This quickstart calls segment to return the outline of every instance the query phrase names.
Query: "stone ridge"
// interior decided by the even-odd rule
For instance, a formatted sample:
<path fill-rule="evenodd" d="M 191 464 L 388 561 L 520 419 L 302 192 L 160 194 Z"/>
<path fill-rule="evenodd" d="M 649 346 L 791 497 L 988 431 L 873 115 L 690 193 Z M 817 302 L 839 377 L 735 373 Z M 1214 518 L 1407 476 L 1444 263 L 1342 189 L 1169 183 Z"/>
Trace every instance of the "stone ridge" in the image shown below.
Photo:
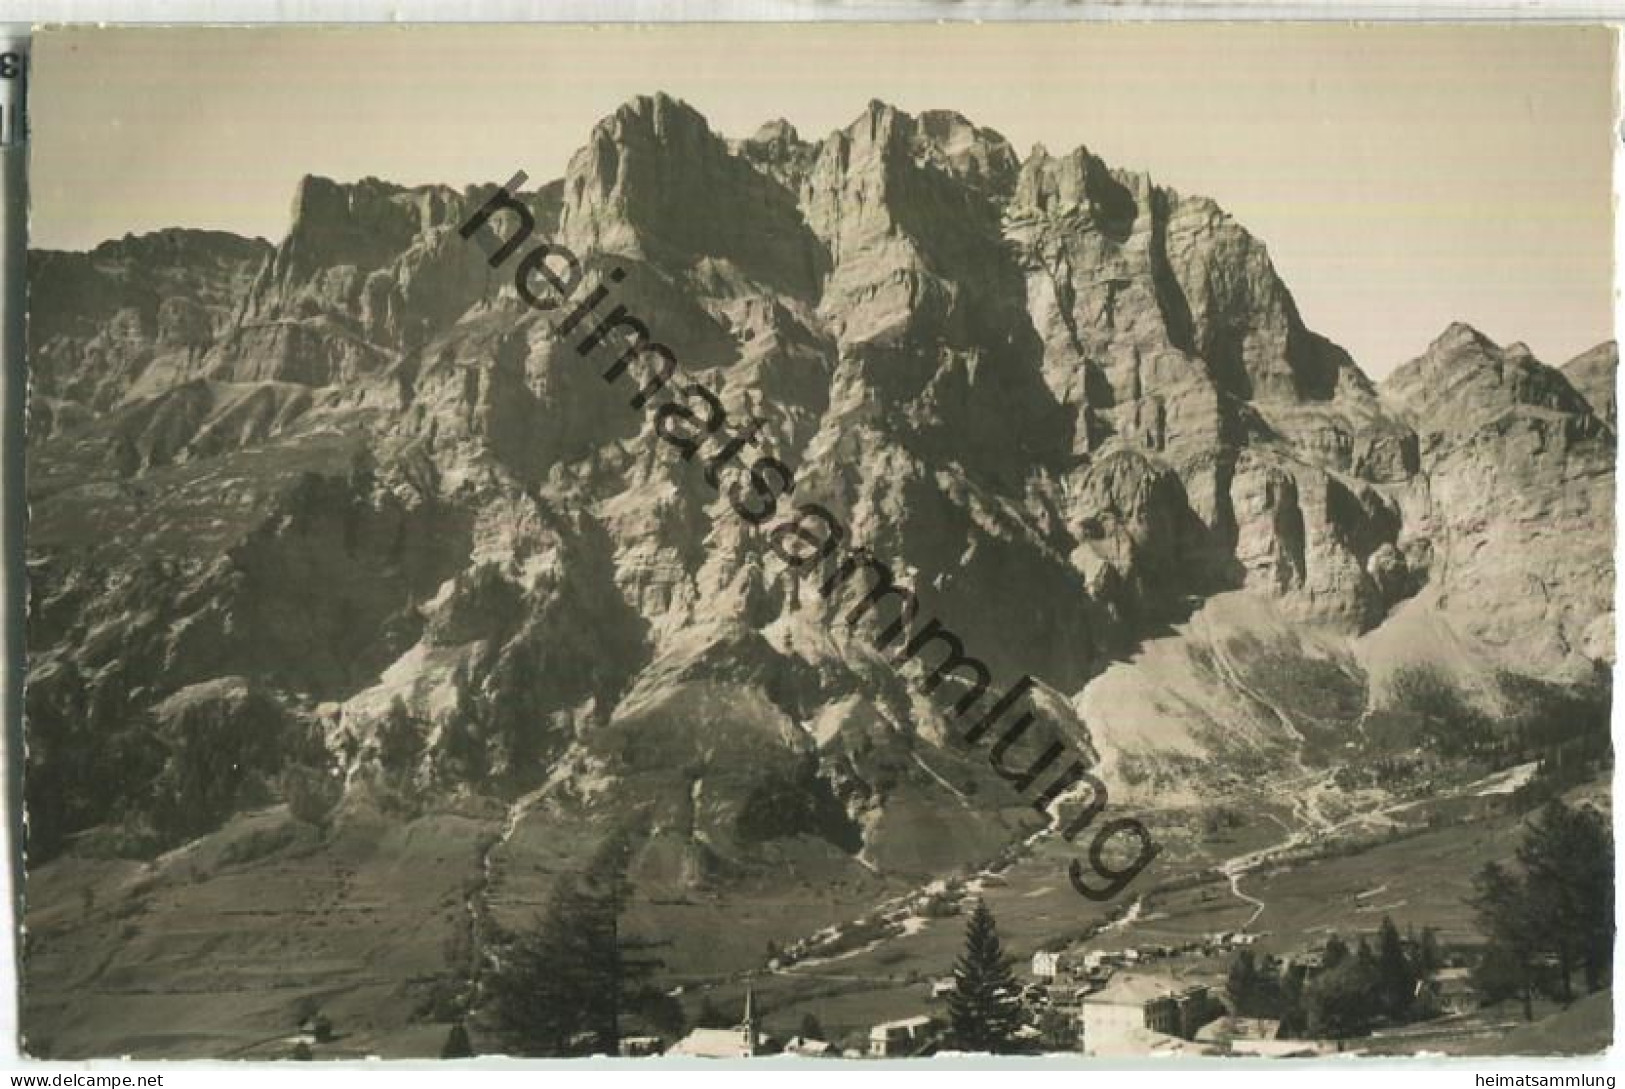
<path fill-rule="evenodd" d="M 1564 364 L 1561 370 L 1572 386 L 1586 398 L 1588 403 L 1602 420 L 1617 431 L 1617 394 L 1618 351 L 1616 342 L 1609 341 L 1593 348 Z"/>
<path fill-rule="evenodd" d="M 537 236 L 557 238 L 583 260 L 577 299 L 600 287 L 706 383 L 731 425 L 759 420 L 758 441 L 796 471 L 795 502 L 827 506 L 1005 681 L 1030 673 L 1040 725 L 1126 775 L 1111 788 L 1153 799 L 1234 770 L 1295 767 L 1305 739 L 1250 698 L 1207 699 L 1227 683 L 1210 657 L 1180 656 L 1193 687 L 1149 725 L 1086 711 L 1157 636 L 1223 594 L 1242 597 L 1284 630 L 1342 646 L 1423 608 L 1498 668 L 1577 678 L 1610 662 L 1612 421 L 1589 359 L 1571 382 L 1521 350 L 1457 326 L 1378 388 L 1340 347 L 1307 328 L 1264 245 L 1210 199 L 1179 194 L 1080 149 L 1019 157 L 1002 136 L 947 110 L 913 116 L 880 102 L 816 142 L 780 120 L 730 142 L 687 104 L 658 93 L 634 99 L 597 123 L 561 178 L 521 195 Z M 758 857 L 736 819 L 767 782 L 801 782 L 852 822 L 804 830 L 841 867 L 857 834 L 865 865 L 927 874 L 998 849 L 1016 830 L 995 778 L 948 742 L 953 725 L 844 621 L 854 603 L 811 593 L 674 449 L 671 420 L 629 410 L 630 387 L 599 378 L 609 363 L 554 330 L 456 229 L 496 188 L 301 181 L 288 234 L 276 247 L 180 232 L 97 254 L 37 257 L 31 553 L 41 570 L 29 714 L 41 736 L 123 730 L 180 689 L 230 676 L 275 694 L 338 755 L 355 790 L 529 792 L 586 821 L 636 797 L 696 883 Z M 109 668 L 124 648 L 140 658 L 140 674 Z M 89 773 L 58 754 L 58 782 Z"/>

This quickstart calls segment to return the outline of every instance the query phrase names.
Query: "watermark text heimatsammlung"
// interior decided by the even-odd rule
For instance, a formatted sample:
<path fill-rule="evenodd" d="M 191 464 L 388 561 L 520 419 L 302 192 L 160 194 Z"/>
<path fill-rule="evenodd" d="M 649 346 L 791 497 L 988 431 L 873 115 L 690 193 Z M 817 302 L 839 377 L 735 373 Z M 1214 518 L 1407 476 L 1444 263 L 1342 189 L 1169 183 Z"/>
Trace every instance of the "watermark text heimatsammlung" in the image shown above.
<path fill-rule="evenodd" d="M 769 547 L 795 576 L 827 572 L 817 588 L 826 600 L 864 571 L 864 595 L 845 615 L 851 629 L 884 600 L 897 609 L 894 618 L 874 637 L 877 650 L 902 644 L 891 660 L 899 670 L 915 659 L 922 661 L 922 690 L 942 702 L 952 701 L 954 720 L 965 723 L 990 694 L 993 678 L 987 664 L 967 654 L 962 639 L 934 616 L 912 630 L 921 606 L 912 589 L 897 584 L 892 568 L 864 548 L 848 545 L 850 533 L 834 512 L 808 501 L 781 515 L 780 503 L 796 489 L 794 468 L 757 448 L 760 418 L 733 429 L 719 397 L 703 384 L 681 375 L 677 356 L 622 304 L 599 312 L 627 271 L 614 264 L 580 300 L 570 303 L 587 276 L 580 259 L 565 246 L 544 239 L 514 265 L 513 284 L 520 299 L 541 314 L 571 307 L 552 327 L 561 339 L 583 332 L 575 350 L 586 359 L 608 344 L 621 350 L 600 376 L 611 385 L 641 369 L 629 407 L 652 413 L 655 432 L 686 462 L 700 457 L 704 479 L 749 526 L 767 529 Z M 1004 723 L 987 753 L 992 769 L 1048 819 L 1051 804 L 1081 785 L 1089 787 L 1089 802 L 1059 830 L 1069 843 L 1091 826 L 1107 805 L 1107 787 L 1060 736 L 1024 767 L 1007 765 L 1012 749 L 1035 724 L 1031 710 L 1005 721 L 1037 684 L 1025 674 L 956 737 L 962 745 L 978 745 Z M 1120 816 L 1096 827 L 1087 853 L 1090 875 L 1076 858 L 1069 865 L 1070 884 L 1082 895 L 1097 902 L 1114 899 L 1161 851 L 1140 821 Z M 516 196 L 528 177 L 521 170 L 459 228 L 463 238 L 476 240 L 493 268 L 504 266 L 535 233 L 534 215 Z M 1132 837 L 1137 851 L 1129 865 L 1112 865 L 1105 853 L 1116 837 Z M 513 224 L 506 238 L 498 235 L 498 213 Z"/>

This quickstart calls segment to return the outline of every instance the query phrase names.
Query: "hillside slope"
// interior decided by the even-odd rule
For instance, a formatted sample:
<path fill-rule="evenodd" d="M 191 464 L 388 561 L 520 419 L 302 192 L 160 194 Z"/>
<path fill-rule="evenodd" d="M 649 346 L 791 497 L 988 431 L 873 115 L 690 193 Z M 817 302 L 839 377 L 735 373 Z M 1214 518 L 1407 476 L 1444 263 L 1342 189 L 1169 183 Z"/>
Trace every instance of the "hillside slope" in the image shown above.
<path fill-rule="evenodd" d="M 984 860 L 1048 821 L 955 736 L 955 723 L 848 613 L 862 593 L 815 594 L 660 429 L 576 342 L 528 305 L 457 229 L 496 189 L 300 182 L 288 234 L 278 245 L 183 230 L 34 258 L 28 726 L 30 911 L 62 913 L 51 875 L 94 854 L 147 860 L 285 797 L 290 774 L 331 778 L 339 795 L 311 857 L 338 859 L 346 820 L 381 820 L 391 837 L 427 815 L 475 805 L 485 838 L 586 829 L 562 867 L 615 822 L 639 826 L 643 880 L 656 894 L 740 897 L 791 863 L 848 902 Z M 1037 727 L 1011 760 L 1038 757 L 1046 733 L 1095 760 L 1113 795 L 1143 811 L 1336 770 L 1357 752 L 1427 735 L 1390 676 L 1405 664 L 1436 664 L 1470 704 L 1534 714 L 1524 677 L 1604 699 L 1611 668 L 1613 421 L 1588 363 L 1565 374 L 1458 325 L 1378 388 L 1342 349 L 1307 328 L 1262 244 L 1218 206 L 1077 151 L 1019 156 L 1000 135 L 946 110 L 913 116 L 876 101 L 847 127 L 811 142 L 781 121 L 731 141 L 685 104 L 657 94 L 630 101 L 597 125 L 563 177 L 523 196 L 537 229 L 582 255 L 583 281 L 638 316 L 759 445 L 795 469 L 795 502 L 823 504 L 989 666 L 999 690 L 1030 674 Z M 834 908 L 811 887 L 799 894 L 814 916 Z M 362 853 L 355 874 L 405 857 Z"/>

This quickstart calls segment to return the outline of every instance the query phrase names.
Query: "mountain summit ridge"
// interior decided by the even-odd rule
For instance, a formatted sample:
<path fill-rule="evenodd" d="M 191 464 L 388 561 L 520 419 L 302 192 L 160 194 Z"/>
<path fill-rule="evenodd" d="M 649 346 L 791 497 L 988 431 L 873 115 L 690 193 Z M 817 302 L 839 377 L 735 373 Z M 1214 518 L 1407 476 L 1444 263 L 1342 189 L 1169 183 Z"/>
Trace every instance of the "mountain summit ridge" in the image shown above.
<path fill-rule="evenodd" d="M 948 110 L 911 115 L 880 102 L 818 142 L 780 121 L 731 141 L 679 99 L 638 96 L 597 123 L 561 178 L 522 195 L 537 238 L 555 238 L 582 258 L 578 295 L 603 287 L 797 471 L 797 501 L 824 504 L 1004 677 L 1033 676 L 1037 716 L 1116 775 L 1111 789 L 1146 804 L 1197 794 L 1232 765 L 1282 772 L 1306 757 L 1304 731 L 1272 716 L 1199 652 L 1207 602 L 1241 594 L 1293 655 L 1334 657 L 1373 702 L 1357 652 L 1402 613 L 1427 610 L 1491 669 L 1581 680 L 1611 665 L 1612 561 L 1597 527 L 1611 525 L 1613 424 L 1560 372 L 1458 325 L 1381 385 L 1304 322 L 1262 243 L 1210 199 L 1181 195 L 1080 149 L 1019 157 L 1003 137 Z M 994 802 L 1002 785 L 952 744 L 950 720 L 897 679 L 842 601 L 812 596 L 670 449 L 655 419 L 635 411 L 457 230 L 497 190 L 303 179 L 285 239 L 205 261 L 185 252 L 143 298 L 97 295 L 108 273 L 93 260 L 36 253 L 32 446 L 31 772 L 41 791 L 90 781 L 96 770 L 56 739 L 106 733 L 140 748 L 181 729 L 164 708 L 201 706 L 225 677 L 234 702 L 187 720 L 187 731 L 249 705 L 332 756 L 355 804 L 394 792 L 481 791 L 599 820 L 630 804 L 681 851 L 687 882 L 760 864 L 764 846 L 738 823 L 770 781 L 799 783 L 820 820 L 776 838 L 810 837 L 836 866 L 925 875 L 995 851 L 1039 817 Z M 1161 700 L 1151 723 L 1096 712 L 1101 679 L 1128 693 L 1149 644 L 1171 629 L 1190 642 L 1180 700 Z M 119 812 L 146 813 L 151 797 L 41 803 L 43 851 Z M 1521 541 L 1519 554 L 1485 559 L 1498 541 Z M 1328 711 L 1322 735 L 1354 729 Z"/>

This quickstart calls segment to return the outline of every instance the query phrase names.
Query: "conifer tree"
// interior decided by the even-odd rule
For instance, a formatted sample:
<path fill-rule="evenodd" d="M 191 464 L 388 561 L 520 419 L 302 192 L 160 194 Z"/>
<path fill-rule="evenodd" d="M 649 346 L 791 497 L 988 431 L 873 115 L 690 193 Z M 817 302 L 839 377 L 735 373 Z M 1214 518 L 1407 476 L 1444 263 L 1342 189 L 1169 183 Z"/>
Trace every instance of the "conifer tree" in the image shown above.
<path fill-rule="evenodd" d="M 474 1053 L 470 1039 L 465 1026 L 463 1022 L 459 1021 L 453 1024 L 443 1045 L 441 1055 L 441 1059 L 453 1059 L 474 1057 Z"/>
<path fill-rule="evenodd" d="M 1243 949 L 1233 958 L 1228 970 L 1226 989 L 1232 1013 L 1238 1016 L 1245 1016 L 1254 1012 L 1254 1005 L 1260 982 L 1255 958 L 1251 949 Z"/>
<path fill-rule="evenodd" d="M 1443 966 L 1443 959 L 1439 948 L 1436 930 L 1429 926 L 1424 926 L 1418 943 L 1416 957 L 1416 971 L 1419 978 L 1429 978 Z"/>
<path fill-rule="evenodd" d="M 618 1054 L 622 1015 L 662 997 L 646 983 L 660 962 L 637 954 L 654 944 L 622 934 L 620 923 L 632 893 L 626 874 L 632 846 L 630 835 L 619 832 L 606 840 L 577 878 L 566 874 L 555 886 L 546 912 L 532 929 L 516 937 L 503 952 L 489 985 L 492 1013 L 513 1054 L 529 1055 Z"/>
<path fill-rule="evenodd" d="M 1536 930 L 1524 881 L 1494 862 L 1488 862 L 1474 879 L 1475 895 L 1469 901 L 1478 913 L 1481 926 L 1489 940 L 1474 978 L 1486 994 L 1504 992 L 1521 997 L 1525 1021 L 1533 1020 L 1532 997 L 1536 948 Z"/>
<path fill-rule="evenodd" d="M 1385 915 L 1380 926 L 1376 962 L 1379 1009 L 1394 1021 L 1402 1021 L 1409 1015 L 1415 994 L 1417 978 L 1412 966 L 1406 955 L 1398 930 L 1391 918 Z"/>
<path fill-rule="evenodd" d="M 1599 989 L 1604 971 L 1611 965 L 1614 931 L 1612 834 L 1604 817 L 1591 806 L 1572 808 L 1555 799 L 1531 823 L 1516 856 L 1525 869 L 1524 895 L 1541 937 L 1540 947 L 1557 956 L 1560 994 L 1565 1001 L 1572 999 L 1570 976 L 1575 967 L 1583 966 L 1590 991 Z"/>
<path fill-rule="evenodd" d="M 1322 967 L 1327 970 L 1335 968 L 1351 955 L 1347 945 L 1337 934 L 1332 934 L 1326 941 L 1323 952 Z"/>
<path fill-rule="evenodd" d="M 1022 1023 L 1017 986 L 997 934 L 994 916 L 984 903 L 978 903 L 967 924 L 965 948 L 954 968 L 955 988 L 948 997 L 952 1036 L 957 1047 L 973 1052 L 1008 1053 L 1015 1049 L 1015 1035 Z"/>

